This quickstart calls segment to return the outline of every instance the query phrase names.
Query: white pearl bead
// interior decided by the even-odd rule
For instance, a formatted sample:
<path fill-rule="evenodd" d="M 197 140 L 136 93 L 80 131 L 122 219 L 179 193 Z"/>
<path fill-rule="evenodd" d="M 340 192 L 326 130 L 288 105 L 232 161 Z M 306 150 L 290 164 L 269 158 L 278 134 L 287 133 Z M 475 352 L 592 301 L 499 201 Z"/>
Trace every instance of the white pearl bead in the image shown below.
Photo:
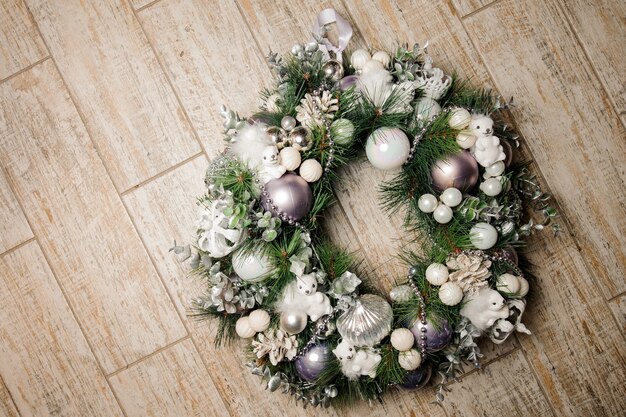
<path fill-rule="evenodd" d="M 253 254 L 243 253 L 242 251 L 238 251 L 233 255 L 232 262 L 233 270 L 242 280 L 253 282 L 258 282 L 263 280 L 268 274 L 272 270 L 270 260 L 265 255 L 258 253 Z"/>
<path fill-rule="evenodd" d="M 463 297 L 463 291 L 461 287 L 455 282 L 445 282 L 440 288 L 438 294 L 440 299 L 445 305 L 452 306 L 456 305 L 462 301 Z"/>
<path fill-rule="evenodd" d="M 471 121 L 471 114 L 465 109 L 461 108 L 457 108 L 452 110 L 450 114 L 449 125 L 451 128 L 459 130 L 464 129 L 468 126 Z"/>
<path fill-rule="evenodd" d="M 249 317 L 240 317 L 236 323 L 235 330 L 239 337 L 244 338 L 250 338 L 255 335 L 255 331 L 250 327 L 249 322 Z"/>
<path fill-rule="evenodd" d="M 251 329 L 257 332 L 262 332 L 268 329 L 270 324 L 270 316 L 268 312 L 262 309 L 259 309 L 252 311 L 248 317 L 248 323 Z"/>
<path fill-rule="evenodd" d="M 398 357 L 398 362 L 400 366 L 404 369 L 409 371 L 417 369 L 421 363 L 421 355 L 416 349 L 412 349 L 407 351 L 400 353 Z"/>
<path fill-rule="evenodd" d="M 473 226 L 470 231 L 470 240 L 473 246 L 478 249 L 485 250 L 490 248 L 494 246 L 498 239 L 498 232 L 494 227 L 487 223 L 482 222 Z"/>
<path fill-rule="evenodd" d="M 506 273 L 501 275 L 497 279 L 496 286 L 497 290 L 504 293 L 513 294 L 517 294 L 521 287 L 520 282 L 517 276 L 510 274 Z"/>
<path fill-rule="evenodd" d="M 376 130 L 368 137 L 366 144 L 366 154 L 368 159 L 374 167 L 383 170 L 390 170 L 400 168 L 408 158 L 410 151 L 410 143 L 408 138 L 404 132 L 398 128 L 383 127 Z"/>
<path fill-rule="evenodd" d="M 364 49 L 358 49 L 352 53 L 350 60 L 351 64 L 354 69 L 358 70 L 362 69 L 363 65 L 371 59 L 370 53 Z"/>
<path fill-rule="evenodd" d="M 441 194 L 440 198 L 443 203 L 449 207 L 455 207 L 459 205 L 463 199 L 461 191 L 456 188 L 448 188 Z"/>
<path fill-rule="evenodd" d="M 427 213 L 432 213 L 436 208 L 438 204 L 437 198 L 431 194 L 423 194 L 418 200 L 418 207 L 422 212 Z"/>
<path fill-rule="evenodd" d="M 372 57 L 372 59 L 381 62 L 385 68 L 387 68 L 391 62 L 391 58 L 387 52 L 383 51 L 377 51 Z"/>
<path fill-rule="evenodd" d="M 463 130 L 457 134 L 456 141 L 459 146 L 463 149 L 468 149 L 475 145 L 476 140 L 476 136 L 471 133 L 472 132 L 465 130 Z"/>
<path fill-rule="evenodd" d="M 501 181 L 495 178 L 488 178 L 480 185 L 480 189 L 488 196 L 496 196 L 502 192 L 502 186 Z"/>
<path fill-rule="evenodd" d="M 403 328 L 398 328 L 393 331 L 390 338 L 391 343 L 394 348 L 399 351 L 406 351 L 411 349 L 415 343 L 415 339 L 413 333 L 409 329 Z"/>
<path fill-rule="evenodd" d="M 499 161 L 490 166 L 485 168 L 485 173 L 491 177 L 495 177 L 499 176 L 503 174 L 505 170 L 505 164 L 503 161 Z"/>
<path fill-rule="evenodd" d="M 363 65 L 362 69 L 362 73 L 365 74 L 370 73 L 376 71 L 384 70 L 384 67 L 382 63 L 378 61 L 374 60 L 369 60 Z"/>
<path fill-rule="evenodd" d="M 425 272 L 425 277 L 427 281 L 433 285 L 438 286 L 443 284 L 448 281 L 449 273 L 448 269 L 445 265 L 438 263 L 433 263 L 428 266 Z"/>
<path fill-rule="evenodd" d="M 289 171 L 294 171 L 300 166 L 301 162 L 301 156 L 298 150 L 293 147 L 286 147 L 281 150 L 279 155 L 280 157 L 280 164 L 285 167 Z"/>
<path fill-rule="evenodd" d="M 433 216 L 436 221 L 441 224 L 445 224 L 450 222 L 453 216 L 452 209 L 448 206 L 444 204 L 439 204 L 433 213 Z"/>
<path fill-rule="evenodd" d="M 520 283 L 520 289 L 519 289 L 517 294 L 522 297 L 524 297 L 528 294 L 529 290 L 529 285 L 528 281 L 524 278 L 522 277 L 518 277 L 518 279 Z"/>
<path fill-rule="evenodd" d="M 299 172 L 300 176 L 306 181 L 310 183 L 318 181 L 321 178 L 323 170 L 321 164 L 317 160 L 313 159 L 308 159 L 303 162 L 300 167 Z"/>

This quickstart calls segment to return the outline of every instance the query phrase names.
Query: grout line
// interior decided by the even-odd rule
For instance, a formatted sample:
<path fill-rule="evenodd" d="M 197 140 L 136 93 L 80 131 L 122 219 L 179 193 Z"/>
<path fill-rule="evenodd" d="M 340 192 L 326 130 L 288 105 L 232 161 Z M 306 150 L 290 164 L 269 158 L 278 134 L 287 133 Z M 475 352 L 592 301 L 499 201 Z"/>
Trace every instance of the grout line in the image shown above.
<path fill-rule="evenodd" d="M 240 0 L 235 0 L 234 2 L 242 21 L 244 22 L 249 33 L 256 45 L 258 52 L 261 56 L 261 58 L 265 65 L 270 69 L 270 73 L 274 75 L 274 71 L 269 63 L 258 39 L 250 24 L 240 4 Z"/>
<path fill-rule="evenodd" d="M 0 257 L 3 257 L 12 253 L 16 251 L 30 243 L 36 240 L 34 236 L 22 242 L 17 245 L 12 247 L 1 253 L 0 252 Z M 15 199 L 17 200 L 17 196 Z M 26 217 L 25 215 L 24 213 L 24 217 Z M 32 234 L 32 229 L 31 232 Z"/>
<path fill-rule="evenodd" d="M 460 11 L 452 4 L 451 5 L 456 11 L 458 15 L 460 20 L 467 18 L 479 13 L 484 10 L 493 6 L 502 1 L 500 0 L 496 0 L 488 3 L 482 6 L 481 6 L 476 9 L 465 15 L 461 15 Z"/>
<path fill-rule="evenodd" d="M 617 104 L 613 96 L 609 91 L 607 86 L 597 69 L 596 65 L 593 65 L 594 62 L 588 53 L 586 44 L 582 42 L 581 38 L 576 30 L 571 16 L 567 12 L 560 2 L 555 2 L 555 7 L 559 9 L 571 31 L 583 54 L 588 63 L 590 63 L 591 70 L 602 87 L 611 104 L 613 110 L 625 129 L 626 127 L 626 120 L 622 119 L 620 112 L 618 111 Z"/>
<path fill-rule="evenodd" d="M 185 121 L 188 125 L 201 150 L 209 160 L 211 159 L 198 133 L 196 128 L 192 122 L 190 117 L 186 109 L 174 84 L 171 80 L 170 75 L 150 39 L 139 16 L 130 3 L 131 0 L 128 0 L 128 5 L 132 11 L 133 15 L 139 26 L 144 37 L 164 76 L 184 116 Z M 157 3 L 156 2 L 151 3 L 149 4 Z"/>
<path fill-rule="evenodd" d="M 607 298 L 607 303 L 613 302 L 614 301 L 626 295 L 626 291 L 612 297 L 608 299 Z"/>
<path fill-rule="evenodd" d="M 201 151 L 183 160 L 153 176 L 137 184 L 126 190 L 121 192 L 120 195 L 122 197 L 140 188 L 166 175 L 197 158 L 206 155 Z"/>
<path fill-rule="evenodd" d="M 164 346 L 134 361 L 129 363 L 123 367 L 116 370 L 106 375 L 107 380 L 117 375 L 122 372 L 131 368 L 167 350 L 191 338 L 189 333 L 187 335 Z"/>
<path fill-rule="evenodd" d="M 16 77 L 25 72 L 42 63 L 51 58 L 51 57 L 52 56 L 48 55 L 47 56 L 27 66 L 8 76 L 3 79 L 0 80 L 0 84 L 4 83 Z"/>
<path fill-rule="evenodd" d="M 154 0 L 136 9 L 134 9 L 136 13 L 144 10 L 160 2 L 162 0 Z M 132 5 L 131 3 L 131 7 L 132 9 Z"/>

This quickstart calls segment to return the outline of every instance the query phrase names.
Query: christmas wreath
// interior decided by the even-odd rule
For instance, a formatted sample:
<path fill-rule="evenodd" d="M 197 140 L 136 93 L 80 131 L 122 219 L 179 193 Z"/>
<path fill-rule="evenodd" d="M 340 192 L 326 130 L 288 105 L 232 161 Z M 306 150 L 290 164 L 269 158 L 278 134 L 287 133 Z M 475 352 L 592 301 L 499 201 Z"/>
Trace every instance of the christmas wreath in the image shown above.
<path fill-rule="evenodd" d="M 513 163 L 518 138 L 503 121 L 509 104 L 486 90 L 475 88 L 434 66 L 425 46 L 400 46 L 395 53 L 360 49 L 343 54 L 353 31 L 345 20 L 331 9 L 321 12 L 314 27 L 314 41 L 294 47 L 283 59 L 272 53 L 268 59 L 277 74 L 275 88 L 262 92 L 263 104 L 257 113 L 246 119 L 222 106 L 227 148 L 211 162 L 205 178 L 207 192 L 197 200 L 200 212 L 194 245 L 173 247 L 175 252 L 191 263 L 192 273 L 207 281 L 207 292 L 192 302 L 193 316 L 218 320 L 217 345 L 240 338 L 249 339 L 250 372 L 261 377 L 271 391 L 280 390 L 314 406 L 380 399 L 389 388 L 419 389 L 439 374 L 436 401 L 443 401 L 444 384 L 458 375 L 466 361 L 478 367 L 481 354 L 475 341 L 483 335 L 499 345 L 513 332 L 530 333 L 521 321 L 530 284 L 515 249 L 535 230 L 541 230 L 557 214 L 525 166 Z M 320 224 L 324 210 L 332 203 L 338 168 L 359 157 L 362 145 L 372 166 L 396 173 L 392 179 L 379 185 L 383 210 L 403 212 L 406 231 L 415 235 L 416 248 L 404 248 L 399 256 L 407 263 L 407 273 L 387 295 L 378 293 L 375 282 L 365 282 L 359 277 L 356 256 L 329 243 Z M 337 23 L 340 45 L 334 46 L 324 35 L 328 23 Z M 527 207 L 541 213 L 541 222 L 532 222 Z"/>

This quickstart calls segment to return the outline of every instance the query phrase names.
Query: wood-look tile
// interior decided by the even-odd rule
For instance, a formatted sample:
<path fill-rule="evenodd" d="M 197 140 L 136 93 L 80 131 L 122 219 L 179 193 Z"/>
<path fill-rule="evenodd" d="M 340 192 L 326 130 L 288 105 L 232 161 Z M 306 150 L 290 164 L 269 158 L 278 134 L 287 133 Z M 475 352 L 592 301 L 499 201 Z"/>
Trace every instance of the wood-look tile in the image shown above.
<path fill-rule="evenodd" d="M 200 147 L 170 86 L 127 0 L 106 2 L 71 0 L 57 2 L 46 0 L 26 0 L 55 61 L 82 115 L 87 128 L 118 190 L 123 191 L 167 169 L 199 152 Z"/>
<path fill-rule="evenodd" d="M 19 199 L 28 210 L 27 215 L 53 270 L 57 275 L 96 355 L 108 374 L 186 335 L 178 314 L 159 278 L 104 167 L 52 62 L 46 62 L 0 85 L 0 155 L 0 162 L 4 167 Z"/>
<path fill-rule="evenodd" d="M 6 179 L 3 172 L 0 171 L 0 254 L 22 243 L 33 237 L 32 233 L 22 210 L 14 196 Z"/>
<path fill-rule="evenodd" d="M 47 53 L 46 47 L 41 39 L 36 27 L 30 18 L 26 6 L 22 0 L 5 0 L 0 3 L 0 80 L 4 79 L 31 65 L 45 57 Z"/>
<path fill-rule="evenodd" d="M 75 416 L 83 415 L 96 416 L 119 416 L 123 415 L 73 315 L 37 243 L 31 242 L 13 251 L 0 257 L 0 323 L 0 373 L 16 407 L 20 410 L 22 416 L 44 415 Z M 10 404 L 6 404 L 8 396 L 0 392 L 0 398 L 9 414 L 17 414 Z"/>

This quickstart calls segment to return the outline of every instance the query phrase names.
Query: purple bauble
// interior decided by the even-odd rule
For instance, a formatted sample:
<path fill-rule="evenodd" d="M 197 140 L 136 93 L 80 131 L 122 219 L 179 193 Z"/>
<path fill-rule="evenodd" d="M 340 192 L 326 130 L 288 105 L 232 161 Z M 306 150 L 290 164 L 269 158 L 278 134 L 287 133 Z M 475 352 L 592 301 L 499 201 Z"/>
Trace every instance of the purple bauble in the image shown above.
<path fill-rule="evenodd" d="M 448 188 L 457 188 L 463 192 L 469 190 L 476 185 L 479 178 L 479 170 L 478 165 L 474 157 L 467 151 L 462 151 L 443 160 L 439 160 L 434 163 L 431 169 L 432 184 L 435 189 L 441 192 Z"/>
<path fill-rule="evenodd" d="M 338 88 L 342 91 L 346 91 L 347 90 L 351 87 L 355 85 L 359 78 L 357 75 L 349 75 L 345 77 L 344 77 L 340 80 L 339 80 L 337 84 Z"/>
<path fill-rule="evenodd" d="M 415 390 L 419 389 L 423 387 L 427 384 L 431 377 L 432 373 L 432 368 L 430 364 L 426 364 L 412 371 L 408 371 L 405 377 L 403 382 L 399 384 L 400 387 L 409 390 Z"/>
<path fill-rule="evenodd" d="M 513 148 L 511 144 L 508 140 L 503 139 L 499 141 L 501 145 L 502 145 L 504 153 L 505 153 L 506 157 L 504 161 L 505 167 L 508 168 L 512 162 L 513 158 Z"/>
<path fill-rule="evenodd" d="M 316 344 L 311 347 L 301 356 L 295 361 L 296 370 L 299 376 L 305 380 L 312 382 L 316 380 L 325 369 L 330 362 L 331 350 L 329 346 L 325 344 Z"/>
<path fill-rule="evenodd" d="M 271 199 L 271 203 L 268 203 L 265 198 L 262 198 L 262 204 L 264 208 L 277 216 L 279 215 L 278 211 L 288 216 L 292 219 L 296 221 L 300 220 L 306 216 L 312 207 L 313 199 L 312 191 L 308 183 L 300 176 L 292 173 L 287 173 L 279 178 L 270 180 L 265 186 L 265 190 L 268 194 L 267 198 Z"/>
<path fill-rule="evenodd" d="M 416 320 L 410 329 L 414 336 L 416 341 L 416 346 L 419 347 L 422 336 L 426 336 L 425 343 L 425 347 L 427 351 L 432 352 L 438 351 L 446 347 L 452 340 L 454 333 L 447 320 L 438 318 L 431 318 L 426 320 L 426 324 L 423 324 L 420 319 Z"/>
<path fill-rule="evenodd" d="M 519 259 L 518 255 L 516 251 L 513 247 L 506 247 L 501 250 L 501 255 L 506 259 L 513 264 L 517 266 L 519 261 Z"/>

